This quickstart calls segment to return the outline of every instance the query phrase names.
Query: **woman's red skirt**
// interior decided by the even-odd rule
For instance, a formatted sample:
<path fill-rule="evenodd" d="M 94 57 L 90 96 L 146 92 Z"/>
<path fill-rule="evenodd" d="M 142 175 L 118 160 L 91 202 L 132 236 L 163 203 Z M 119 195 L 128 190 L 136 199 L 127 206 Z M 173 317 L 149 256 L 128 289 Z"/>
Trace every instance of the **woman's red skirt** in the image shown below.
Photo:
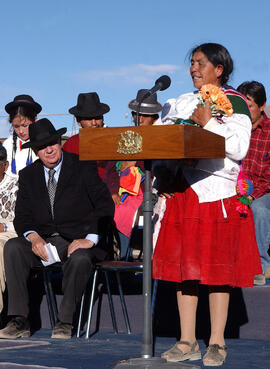
<path fill-rule="evenodd" d="M 187 280 L 198 280 L 201 284 L 212 285 L 228 285 L 236 287 L 242 287 L 253 286 L 254 275 L 262 273 L 259 254 L 256 242 L 255 232 L 251 210 L 249 208 L 247 217 L 241 217 L 236 208 L 239 203 L 236 196 L 224 199 L 223 203 L 227 217 L 224 217 L 224 211 L 221 200 L 215 202 L 199 203 L 198 198 L 194 191 L 189 186 L 183 193 L 175 193 L 173 198 L 166 200 L 166 210 L 161 223 L 161 227 L 153 257 L 153 278 L 170 281 L 181 282 Z"/>

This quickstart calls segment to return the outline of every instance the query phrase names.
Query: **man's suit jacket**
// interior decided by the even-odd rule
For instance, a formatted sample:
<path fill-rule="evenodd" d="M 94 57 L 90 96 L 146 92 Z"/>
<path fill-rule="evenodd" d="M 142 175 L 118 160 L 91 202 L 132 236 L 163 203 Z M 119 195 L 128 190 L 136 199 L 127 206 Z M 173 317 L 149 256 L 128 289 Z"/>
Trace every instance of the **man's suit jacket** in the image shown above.
<path fill-rule="evenodd" d="M 14 225 L 17 233 L 20 237 L 27 231 L 31 230 L 35 231 L 42 237 L 46 237 L 57 232 L 63 237 L 71 241 L 75 239 L 84 238 L 88 234 L 94 233 L 95 234 L 103 235 L 113 218 L 114 210 L 114 205 L 110 194 L 107 188 L 98 175 L 96 163 L 88 161 L 80 161 L 77 155 L 68 153 L 63 151 L 63 160 L 56 191 L 54 203 L 54 220 L 52 217 L 47 186 L 45 179 L 44 167 L 40 159 L 19 172 L 19 188 L 15 211 Z"/>

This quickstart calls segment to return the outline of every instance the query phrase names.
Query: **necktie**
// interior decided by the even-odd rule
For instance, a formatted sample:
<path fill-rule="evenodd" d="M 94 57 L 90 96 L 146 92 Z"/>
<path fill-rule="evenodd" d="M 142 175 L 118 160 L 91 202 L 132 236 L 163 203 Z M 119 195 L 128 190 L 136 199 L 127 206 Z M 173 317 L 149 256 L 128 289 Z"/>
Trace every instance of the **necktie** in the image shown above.
<path fill-rule="evenodd" d="M 55 181 L 54 175 L 56 171 L 53 169 L 49 169 L 48 189 L 48 191 L 50 202 L 52 214 L 52 216 L 54 215 L 53 212 L 53 208 L 55 195 L 57 184 L 56 179 Z"/>

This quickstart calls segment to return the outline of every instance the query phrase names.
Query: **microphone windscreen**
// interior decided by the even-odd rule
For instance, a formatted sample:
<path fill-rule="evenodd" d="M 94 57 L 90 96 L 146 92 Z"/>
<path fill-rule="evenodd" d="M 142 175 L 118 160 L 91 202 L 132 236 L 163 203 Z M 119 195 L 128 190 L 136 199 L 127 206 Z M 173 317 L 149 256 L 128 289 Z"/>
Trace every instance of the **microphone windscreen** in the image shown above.
<path fill-rule="evenodd" d="M 171 80 L 169 76 L 165 75 L 162 76 L 156 80 L 155 84 L 159 84 L 161 86 L 160 89 L 162 91 L 168 88 L 171 84 Z"/>

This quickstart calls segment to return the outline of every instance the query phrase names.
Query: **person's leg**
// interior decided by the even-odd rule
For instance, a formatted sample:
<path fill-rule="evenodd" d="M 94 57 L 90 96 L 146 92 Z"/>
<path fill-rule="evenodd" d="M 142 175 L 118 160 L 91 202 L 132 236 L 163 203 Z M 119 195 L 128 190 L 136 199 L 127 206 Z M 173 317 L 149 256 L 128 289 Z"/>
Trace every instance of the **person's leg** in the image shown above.
<path fill-rule="evenodd" d="M 177 297 L 178 307 L 180 319 L 181 337 L 180 341 L 187 341 L 193 344 L 196 340 L 195 334 L 196 324 L 196 315 L 198 300 L 198 289 L 197 282 L 193 281 L 184 281 L 181 286 L 181 287 L 177 292 Z M 188 350 L 187 346 L 178 345 L 184 353 Z"/>
<path fill-rule="evenodd" d="M 12 231 L 7 231 L 9 232 L 1 232 L 0 235 L 0 313 L 3 309 L 3 294 L 5 290 L 6 284 L 5 272 L 4 263 L 4 247 L 6 243 L 9 239 L 17 237 L 16 233 Z"/>
<path fill-rule="evenodd" d="M 27 283 L 31 268 L 41 264 L 40 260 L 36 257 L 32 251 L 30 242 L 29 242 L 23 237 L 17 237 L 7 241 L 4 248 L 4 261 L 8 294 L 8 315 L 15 316 L 22 316 L 27 318 L 29 313 L 29 299 Z"/>
<path fill-rule="evenodd" d="M 77 305 L 80 301 L 83 293 L 85 289 L 90 276 L 91 270 L 93 265 L 92 261 L 94 253 L 94 250 L 90 249 L 79 249 L 72 253 L 63 266 L 63 276 L 62 289 L 64 295 L 60 307 L 58 317 L 59 320 L 64 323 L 72 324 L 73 318 Z"/>
<path fill-rule="evenodd" d="M 118 232 L 120 244 L 120 260 L 124 260 L 128 259 L 131 255 L 128 254 L 128 251 L 130 238 L 125 235 L 119 231 Z"/>
<path fill-rule="evenodd" d="M 218 361 L 222 363 L 226 356 L 224 333 L 227 320 L 228 313 L 229 299 L 229 286 L 209 286 L 209 305 L 210 311 L 211 333 L 209 343 L 209 348 L 213 347 L 211 352 L 208 351 L 204 357 L 204 365 L 210 365 Z M 217 347 L 216 345 L 224 348 L 222 349 Z"/>
<path fill-rule="evenodd" d="M 268 253 L 269 246 L 270 242 L 270 193 L 269 193 L 259 198 L 252 201 L 251 207 L 253 214 L 255 228 L 256 234 L 256 238 L 260 256 L 261 258 L 261 263 L 264 274 L 270 266 L 270 257 Z"/>
<path fill-rule="evenodd" d="M 177 298 L 180 321 L 181 337 L 179 342 L 171 349 L 165 352 L 162 357 L 170 361 L 196 360 L 201 358 L 201 355 L 199 351 L 199 347 L 196 341 L 195 328 L 196 330 L 196 315 L 198 300 L 198 285 L 197 281 L 185 281 L 179 285 L 177 292 Z"/>
<path fill-rule="evenodd" d="M 8 294 L 8 315 L 12 316 L 6 327 L 0 330 L 0 339 L 14 339 L 22 337 L 30 337 L 30 325 L 28 320 L 29 308 L 29 299 L 27 282 L 28 280 L 31 268 L 41 264 L 40 260 L 33 254 L 30 243 L 23 237 L 19 237 L 17 238 L 13 238 L 6 242 L 4 249 L 4 265 L 5 269 Z"/>

